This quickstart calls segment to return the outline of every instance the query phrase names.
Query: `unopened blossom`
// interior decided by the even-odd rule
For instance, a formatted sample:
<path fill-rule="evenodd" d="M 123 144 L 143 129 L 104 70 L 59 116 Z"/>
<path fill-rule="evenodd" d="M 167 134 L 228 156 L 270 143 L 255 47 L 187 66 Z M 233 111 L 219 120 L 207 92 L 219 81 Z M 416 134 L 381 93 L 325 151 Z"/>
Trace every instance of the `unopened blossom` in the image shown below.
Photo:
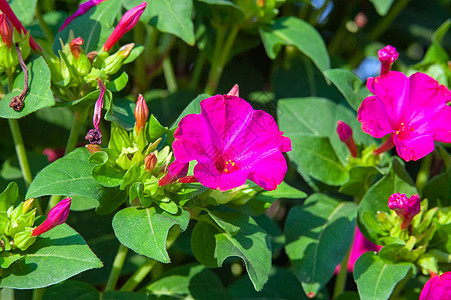
<path fill-rule="evenodd" d="M 58 31 L 60 32 L 61 31 L 67 26 L 76 18 L 84 14 L 90 10 L 93 7 L 97 5 L 106 0 L 88 0 L 87 2 L 81 3 L 75 13 L 70 16 L 66 18 L 64 22 Z"/>
<path fill-rule="evenodd" d="M 146 0 L 140 4 L 132 9 L 128 11 L 123 15 L 118 24 L 103 46 L 104 51 L 108 52 L 111 48 L 123 35 L 129 31 L 135 26 L 147 5 Z"/>
<path fill-rule="evenodd" d="M 81 46 L 84 44 L 84 40 L 80 37 L 74 39 L 69 43 L 71 53 L 75 56 L 76 59 L 78 59 L 80 54 L 82 51 Z"/>
<path fill-rule="evenodd" d="M 399 55 L 399 54 L 393 46 L 387 45 L 387 46 L 383 48 L 378 51 L 378 56 L 379 60 L 381 63 L 381 70 L 380 75 L 383 75 L 389 72 L 390 72 L 392 64 L 396 61 Z"/>
<path fill-rule="evenodd" d="M 139 133 L 141 129 L 145 128 L 146 123 L 149 115 L 149 112 L 148 107 L 146 102 L 141 94 L 139 94 L 135 107 L 134 114 L 136 122 L 135 125 L 136 132 Z"/>
<path fill-rule="evenodd" d="M 191 114 L 182 118 L 174 135 L 173 152 L 177 162 L 186 163 L 194 160 L 198 162 L 194 168 L 194 175 L 201 184 L 212 189 L 227 190 L 243 185 L 249 179 L 267 190 L 274 190 L 282 182 L 287 170 L 286 161 L 282 153 L 291 150 L 291 140 L 283 135 L 272 116 L 261 110 L 253 110 L 250 104 L 237 96 L 217 95 L 206 99 L 201 102 L 201 114 Z"/>
<path fill-rule="evenodd" d="M 12 43 L 13 39 L 13 26 L 11 22 L 6 16 L 3 12 L 0 12 L 0 33 L 3 43 L 7 45 L 8 48 L 11 48 Z"/>
<path fill-rule="evenodd" d="M 420 212 L 421 206 L 421 201 L 419 195 L 415 194 L 408 198 L 405 194 L 395 193 L 390 196 L 388 201 L 388 205 L 390 209 L 395 211 L 398 216 L 402 219 L 401 229 L 406 229 L 410 224 L 414 216 Z"/>
<path fill-rule="evenodd" d="M 402 73 L 396 71 L 392 71 L 384 75 L 374 78 L 368 78 L 367 87 L 374 96 L 370 96 L 364 99 L 358 111 L 358 119 L 362 124 L 362 130 L 376 138 L 381 138 L 389 134 L 386 143 L 376 150 L 376 155 L 395 146 L 400 157 L 407 161 L 420 159 L 434 150 L 434 141 L 446 143 L 451 143 L 451 108 L 447 104 L 451 99 L 451 91 L 445 86 L 440 84 L 434 79 L 423 73 L 416 73 L 408 77 Z"/>
<path fill-rule="evenodd" d="M 227 95 L 231 96 L 235 96 L 239 97 L 239 88 L 238 84 L 235 84 L 227 94 Z"/>
<path fill-rule="evenodd" d="M 55 206 L 49 211 L 47 218 L 44 222 L 33 230 L 32 236 L 37 236 L 50 230 L 57 226 L 62 224 L 66 222 L 68 216 L 71 203 L 71 198 L 69 197 L 62 200 Z"/>
<path fill-rule="evenodd" d="M 447 300 L 451 299 L 451 272 L 446 272 L 438 276 L 437 275 L 433 276 L 427 281 L 422 290 L 420 295 L 419 300 Z"/>
<path fill-rule="evenodd" d="M 355 142 L 353 138 L 353 133 L 352 129 L 349 125 L 342 121 L 338 121 L 337 124 L 337 133 L 341 142 L 345 143 L 350 152 L 353 157 L 357 157 L 357 148 Z"/>
<path fill-rule="evenodd" d="M 27 31 L 15 14 L 6 0 L 0 0 L 0 10 L 11 22 L 16 30 L 21 34 L 26 35 Z M 29 42 L 32 49 L 38 52 L 42 52 L 41 48 L 40 47 L 34 39 L 30 36 L 29 38 Z"/>
<path fill-rule="evenodd" d="M 186 176 L 189 168 L 189 164 L 187 163 L 183 163 L 176 161 L 175 161 L 169 165 L 167 173 L 163 178 L 159 180 L 159 186 L 164 186 L 173 183 L 179 179 Z"/>
<path fill-rule="evenodd" d="M 145 170 L 149 172 L 150 173 L 153 171 L 158 161 L 156 156 L 155 153 L 150 153 L 145 157 L 144 162 Z"/>
<path fill-rule="evenodd" d="M 98 79 L 99 90 L 100 90 L 99 96 L 95 104 L 94 112 L 93 117 L 93 121 L 94 129 L 89 130 L 86 136 L 85 135 L 85 139 L 89 141 L 90 144 L 101 144 L 102 139 L 101 141 L 102 135 L 99 127 L 101 116 L 101 111 L 103 107 L 103 102 L 104 94 L 106 89 L 104 84 L 102 80 Z"/>

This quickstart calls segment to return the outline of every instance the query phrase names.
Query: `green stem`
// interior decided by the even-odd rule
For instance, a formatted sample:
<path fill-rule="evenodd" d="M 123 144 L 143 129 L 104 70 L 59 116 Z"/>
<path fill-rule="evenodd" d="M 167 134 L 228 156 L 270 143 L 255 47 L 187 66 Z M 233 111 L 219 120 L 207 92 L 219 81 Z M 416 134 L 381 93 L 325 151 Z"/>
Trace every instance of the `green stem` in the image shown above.
<path fill-rule="evenodd" d="M 0 293 L 1 297 L 1 299 L 6 300 L 15 300 L 14 289 L 8 288 L 3 288 Z"/>
<path fill-rule="evenodd" d="M 344 292 L 346 284 L 347 276 L 347 266 L 350 254 L 351 248 L 352 250 L 352 244 L 341 264 L 340 270 L 336 278 L 333 295 L 332 299 L 333 299 L 337 298 L 340 294 Z"/>
<path fill-rule="evenodd" d="M 66 155 L 76 148 L 80 132 L 80 130 L 85 120 L 85 117 L 84 117 L 80 114 L 78 112 L 74 112 L 74 115 L 72 127 L 69 136 L 64 154 L 65 155 Z"/>
<path fill-rule="evenodd" d="M 199 80 L 202 74 L 203 68 L 205 64 L 206 60 L 206 56 L 205 52 L 201 52 L 198 56 L 195 63 L 193 73 L 192 71 L 192 76 L 189 85 L 189 89 L 194 90 L 197 88 Z"/>
<path fill-rule="evenodd" d="M 46 22 L 44 21 L 41 10 L 40 9 L 39 3 L 37 3 L 36 6 L 35 13 L 40 27 L 44 33 L 48 41 L 52 41 L 54 40 L 54 36 L 52 31 Z"/>
<path fill-rule="evenodd" d="M 37 288 L 39 289 L 34 289 L 33 292 L 32 300 L 41 300 L 43 295 L 45 291 L 45 288 Z"/>
<path fill-rule="evenodd" d="M 8 121 L 15 146 L 15 148 L 19 163 L 22 173 L 24 179 L 27 186 L 28 187 L 33 180 L 32 175 L 29 164 L 22 136 L 20 130 L 19 124 L 17 119 L 8 119 Z"/>
<path fill-rule="evenodd" d="M 422 191 L 429 178 L 432 160 L 432 153 L 430 153 L 430 154 L 423 158 L 421 164 L 420 169 L 417 175 L 416 182 L 416 186 L 419 193 L 421 194 Z"/>
<path fill-rule="evenodd" d="M 114 290 L 116 286 L 119 277 L 127 255 L 128 250 L 129 249 L 121 244 L 120 244 L 115 258 L 112 267 L 105 289 L 105 293 L 107 291 Z"/>
<path fill-rule="evenodd" d="M 162 68 L 163 66 L 163 71 L 165 79 L 169 93 L 173 93 L 177 91 L 177 83 L 176 79 L 171 60 L 169 55 L 164 58 Z"/>

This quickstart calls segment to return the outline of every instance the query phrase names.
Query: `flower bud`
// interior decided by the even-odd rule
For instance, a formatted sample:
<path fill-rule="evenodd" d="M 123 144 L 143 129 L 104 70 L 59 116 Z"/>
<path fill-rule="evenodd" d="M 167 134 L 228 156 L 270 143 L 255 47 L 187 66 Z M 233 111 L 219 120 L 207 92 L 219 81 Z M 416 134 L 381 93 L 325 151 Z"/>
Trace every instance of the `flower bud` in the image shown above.
<path fill-rule="evenodd" d="M 235 84 L 232 88 L 227 94 L 227 95 L 232 96 L 240 97 L 239 96 L 239 88 L 238 84 Z"/>
<path fill-rule="evenodd" d="M 33 198 L 29 198 L 31 199 L 26 200 L 23 205 L 22 212 L 24 214 L 28 212 L 32 206 L 35 199 Z"/>
<path fill-rule="evenodd" d="M 74 55 L 77 60 L 78 60 L 79 57 L 81 52 L 82 52 L 81 45 L 85 44 L 84 43 L 84 40 L 80 37 L 74 39 L 69 43 L 71 53 Z"/>
<path fill-rule="evenodd" d="M 155 167 L 158 161 L 156 156 L 155 153 L 150 153 L 150 154 L 146 156 L 144 160 L 145 170 L 151 173 Z"/>
<path fill-rule="evenodd" d="M 111 48 L 123 35 L 129 31 L 135 26 L 147 5 L 146 0 L 140 4 L 132 9 L 128 11 L 123 15 L 118 24 L 103 46 L 104 51 L 108 52 Z"/>
<path fill-rule="evenodd" d="M 35 236 L 32 236 L 32 231 L 29 227 L 27 230 L 17 233 L 14 237 L 14 247 L 24 251 L 28 248 L 35 242 L 36 238 Z"/>
<path fill-rule="evenodd" d="M 173 163 L 169 165 L 167 174 L 161 179 L 159 181 L 159 186 L 164 186 L 173 183 L 179 179 L 186 176 L 188 172 L 189 167 L 189 163 L 182 163 L 174 161 Z"/>
<path fill-rule="evenodd" d="M 96 152 L 102 151 L 102 148 L 97 144 L 87 144 L 86 147 L 89 153 L 92 154 Z"/>
<path fill-rule="evenodd" d="M 13 39 L 13 27 L 11 22 L 3 12 L 0 12 L 0 33 L 3 43 L 7 45 L 8 48 L 11 48 L 12 43 Z"/>
<path fill-rule="evenodd" d="M 179 182 L 182 183 L 194 183 L 198 182 L 197 178 L 193 175 L 189 175 L 191 176 L 186 176 L 179 179 Z"/>
<path fill-rule="evenodd" d="M 65 27 L 71 23 L 74 19 L 84 14 L 90 10 L 93 7 L 106 0 L 89 0 L 79 5 L 79 7 L 75 13 L 65 19 L 64 23 L 62 25 L 59 29 L 58 32 L 62 31 Z"/>
<path fill-rule="evenodd" d="M 33 228 L 32 236 L 37 236 L 50 230 L 57 226 L 62 224 L 66 222 L 68 216 L 71 203 L 71 199 L 72 198 L 68 197 L 59 202 L 58 204 L 49 211 L 47 219 L 40 225 L 34 229 Z"/>
<path fill-rule="evenodd" d="M 134 112 L 135 120 L 136 120 L 135 127 L 138 134 L 141 129 L 145 128 L 146 123 L 148 118 L 149 112 L 146 102 L 141 94 L 139 94 L 136 104 Z"/>
<path fill-rule="evenodd" d="M 427 281 L 422 290 L 420 295 L 419 300 L 442 299 L 448 299 L 451 294 L 451 272 L 446 272 L 439 276 L 435 275 L 436 276 L 431 276 L 431 279 Z"/>
<path fill-rule="evenodd" d="M 102 136 L 99 126 L 101 117 L 101 111 L 103 107 L 103 99 L 106 88 L 102 80 L 100 79 L 97 80 L 100 92 L 94 108 L 93 121 L 94 129 L 89 130 L 85 138 L 87 140 L 92 144 L 101 144 L 101 140 Z"/>
<path fill-rule="evenodd" d="M 123 46 L 114 54 L 110 56 L 108 56 L 105 60 L 105 66 L 104 70 L 107 75 L 111 75 L 114 74 L 119 71 L 119 70 L 122 66 L 124 61 L 128 57 L 135 45 L 134 43 L 130 43 Z"/>
<path fill-rule="evenodd" d="M 378 56 L 379 60 L 381 63 L 381 70 L 380 75 L 383 75 L 389 72 L 394 61 L 398 58 L 399 54 L 393 46 L 387 45 L 387 46 L 383 48 L 378 51 Z"/>
<path fill-rule="evenodd" d="M 420 212 L 420 198 L 418 194 L 414 194 L 409 199 L 405 194 L 395 193 L 389 197 L 388 205 L 390 209 L 395 211 L 398 216 L 402 219 L 401 229 L 407 228 L 410 224 L 414 216 Z"/>
<path fill-rule="evenodd" d="M 341 142 L 345 143 L 353 157 L 357 157 L 357 148 L 355 142 L 353 138 L 353 133 L 352 129 L 349 125 L 342 121 L 338 121 L 337 124 L 337 133 Z"/>

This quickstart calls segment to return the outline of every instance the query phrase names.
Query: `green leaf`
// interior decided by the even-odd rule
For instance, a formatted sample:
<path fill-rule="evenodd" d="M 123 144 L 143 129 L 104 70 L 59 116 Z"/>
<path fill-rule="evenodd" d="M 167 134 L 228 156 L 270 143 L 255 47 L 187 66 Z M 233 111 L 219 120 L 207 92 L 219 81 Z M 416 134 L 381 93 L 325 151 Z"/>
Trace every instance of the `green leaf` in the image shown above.
<path fill-rule="evenodd" d="M 324 72 L 325 76 L 334 84 L 343 95 L 349 104 L 353 109 L 357 111 L 363 99 L 360 95 L 359 91 L 363 84 L 359 77 L 352 72 L 348 70 L 340 69 L 331 69 Z"/>
<path fill-rule="evenodd" d="M 125 87 L 128 82 L 129 77 L 128 76 L 126 72 L 122 72 L 120 76 L 119 76 L 109 83 L 106 87 L 107 89 L 113 92 L 117 92 L 120 91 L 125 88 Z"/>
<path fill-rule="evenodd" d="M 353 166 L 349 171 L 349 180 L 340 187 L 339 192 L 349 195 L 361 198 L 363 197 L 372 184 L 377 175 L 380 174 L 379 169 L 373 166 Z"/>
<path fill-rule="evenodd" d="M 108 291 L 103 294 L 102 300 L 148 300 L 147 294 L 130 292 L 119 291 Z"/>
<path fill-rule="evenodd" d="M 113 105 L 112 109 L 107 111 L 105 115 L 105 120 L 116 123 L 120 126 L 126 130 L 132 130 L 135 124 L 135 120 L 134 113 L 135 103 L 127 99 L 121 98 L 114 98 Z"/>
<path fill-rule="evenodd" d="M 179 116 L 176 121 L 172 124 L 171 130 L 176 129 L 181 119 L 185 116 L 189 114 L 199 114 L 201 113 L 200 102 L 205 99 L 211 96 L 207 94 L 200 94 L 188 104 L 188 105 Z"/>
<path fill-rule="evenodd" d="M 194 30 L 194 26 L 192 20 L 193 3 L 192 0 L 179 1 L 177 0 L 153 0 L 149 1 L 147 10 L 150 11 L 150 24 L 162 32 L 171 33 L 177 36 L 190 45 L 194 45 L 195 41 Z"/>
<path fill-rule="evenodd" d="M 267 54 L 271 59 L 275 59 L 282 45 L 287 45 L 294 46 L 311 59 L 322 72 L 330 68 L 330 61 L 325 44 L 320 34 L 316 30 L 316 29 L 306 22 L 296 17 L 284 17 L 275 20 L 269 27 L 264 27 L 259 29 L 262 40 Z"/>
<path fill-rule="evenodd" d="M 0 195 L 0 213 L 5 212 L 5 214 L 11 205 L 17 206 L 21 200 L 20 197 L 19 190 L 18 186 L 16 182 L 10 182 L 6 188 Z"/>
<path fill-rule="evenodd" d="M 376 228 L 374 228 L 374 223 L 369 219 L 372 215 L 375 222 L 378 211 L 390 213 L 390 211 L 387 204 L 389 196 L 395 193 L 401 193 L 405 194 L 409 197 L 417 192 L 412 180 L 398 157 L 394 157 L 390 167 L 389 173 L 374 184 L 365 195 L 359 205 L 358 214 L 359 227 L 363 234 L 374 243 L 381 245 L 382 243 L 379 239 Z"/>
<path fill-rule="evenodd" d="M 340 202 L 332 198 L 322 194 L 314 194 L 305 201 L 304 206 L 297 206 L 292 208 L 289 212 L 285 226 L 286 246 L 285 245 L 286 252 L 293 266 L 295 274 L 301 283 L 306 294 L 312 297 L 316 295 L 321 288 L 326 284 L 333 275 L 335 268 L 344 258 L 351 244 L 355 227 L 355 223 L 357 206 L 351 202 Z"/>
<path fill-rule="evenodd" d="M 12 91 L 6 95 L 4 97 L 0 102 L 0 117 L 4 118 L 15 119 L 21 118 L 40 109 L 53 106 L 55 102 L 53 95 L 50 89 L 50 71 L 43 57 L 40 57 L 27 64 L 29 79 L 28 83 L 29 87 L 28 93 L 24 99 L 24 108 L 19 113 L 8 106 L 12 98 L 19 95 L 24 88 L 24 73 L 22 72 L 15 78 Z"/>
<path fill-rule="evenodd" d="M 444 172 L 434 177 L 425 184 L 423 191 L 423 197 L 428 199 L 429 203 L 431 207 L 437 206 L 440 202 L 440 207 L 446 207 L 450 205 L 451 193 L 451 167 Z"/>
<path fill-rule="evenodd" d="M 189 222 L 189 212 L 180 209 L 179 214 L 173 215 L 153 207 L 140 209 L 135 207 L 130 207 L 117 212 L 113 219 L 112 225 L 117 238 L 122 244 L 136 252 L 164 263 L 169 263 L 170 259 L 166 249 L 166 240 L 169 230 L 175 225 L 179 225 L 182 231 L 186 230 Z"/>
<path fill-rule="evenodd" d="M 386 15 L 392 5 L 394 1 L 395 0 L 370 0 L 375 8 L 379 15 L 384 16 Z"/>
<path fill-rule="evenodd" d="M 93 167 L 91 173 L 93 178 L 99 183 L 103 186 L 108 187 L 115 187 L 120 185 L 125 173 L 122 169 L 116 168 L 113 160 L 109 160 L 109 156 L 105 151 L 100 151 L 95 153 L 91 156 L 89 161 L 93 163 L 94 157 L 98 165 Z M 101 159 L 102 160 L 100 163 L 97 161 Z"/>
<path fill-rule="evenodd" d="M 99 300 L 101 296 L 100 292 L 96 288 L 85 282 L 73 280 L 69 280 L 60 284 L 47 288 L 42 296 L 42 300 L 55 300 L 53 299 L 66 300 L 80 299 L 87 300 Z"/>
<path fill-rule="evenodd" d="M 231 297 L 216 274 L 204 266 L 192 264 L 174 268 L 164 274 L 158 279 L 146 287 L 146 292 L 160 297 L 164 296 L 178 298 L 189 299 L 231 299 Z"/>
<path fill-rule="evenodd" d="M 236 24 L 242 22 L 244 18 L 244 14 L 240 7 L 231 1 L 227 0 L 198 0 L 199 5 L 198 9 L 196 6 L 196 12 L 200 11 L 203 15 L 208 17 L 208 19 L 212 20 L 216 23 L 221 24 L 227 24 L 225 25 Z M 199 45 L 200 49 L 204 48 Z M 199 39 L 197 43 L 199 44 Z"/>
<path fill-rule="evenodd" d="M 160 137 L 167 132 L 168 128 L 161 125 L 160 123 L 152 113 L 147 124 L 146 129 L 148 136 L 151 141 L 154 141 Z"/>
<path fill-rule="evenodd" d="M 23 25 L 26 26 L 30 25 L 33 20 L 34 17 L 37 0 L 10 0 L 12 1 L 8 1 L 12 10 L 13 10 L 15 14 Z"/>
<path fill-rule="evenodd" d="M 81 236 L 74 230 L 66 224 L 62 224 L 36 238 L 36 242 L 23 255 L 22 259 L 16 262 L 7 269 L 3 270 L 0 287 L 5 287 L 21 289 L 31 289 L 40 288 L 55 284 L 67 279 L 86 270 L 102 267 L 102 262 L 94 255 Z"/>
<path fill-rule="evenodd" d="M 384 261 L 377 255 L 372 252 L 366 252 L 356 261 L 354 268 L 354 279 L 357 284 L 360 299 L 365 300 L 383 300 L 388 299 L 398 282 L 405 278 L 409 271 L 414 266 L 410 263 L 404 263 L 394 264 Z"/>

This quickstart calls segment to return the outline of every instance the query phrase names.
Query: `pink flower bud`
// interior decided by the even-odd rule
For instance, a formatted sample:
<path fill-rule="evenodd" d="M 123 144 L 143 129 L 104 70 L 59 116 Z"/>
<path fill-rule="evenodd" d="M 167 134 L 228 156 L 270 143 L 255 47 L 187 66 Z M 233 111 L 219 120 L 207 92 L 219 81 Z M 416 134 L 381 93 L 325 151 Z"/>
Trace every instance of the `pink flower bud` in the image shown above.
<path fill-rule="evenodd" d="M 93 7 L 106 0 L 89 0 L 79 5 L 79 7 L 75 13 L 70 16 L 66 18 L 63 24 L 59 29 L 58 31 L 60 32 L 76 18 L 84 14 L 90 10 Z"/>
<path fill-rule="evenodd" d="M 101 141 L 102 136 L 101 131 L 99 127 L 101 116 L 101 111 L 103 107 L 103 99 L 106 88 L 102 80 L 98 78 L 98 84 L 100 91 L 99 96 L 97 100 L 95 105 L 93 117 L 93 121 L 94 129 L 89 130 L 86 136 L 85 135 L 85 139 L 89 141 L 90 144 L 101 144 L 102 139 Z"/>
<path fill-rule="evenodd" d="M 402 219 L 401 229 L 407 228 L 410 224 L 414 216 L 420 212 L 420 198 L 418 194 L 414 194 L 409 199 L 405 194 L 395 193 L 390 196 L 388 201 L 388 205 L 390 209 L 395 211 L 398 216 Z"/>
<path fill-rule="evenodd" d="M 82 51 L 81 46 L 82 45 L 84 44 L 84 40 L 80 37 L 79 37 L 72 40 L 69 45 L 70 45 L 70 49 L 72 54 L 78 59 L 81 52 Z"/>
<path fill-rule="evenodd" d="M 156 156 L 155 153 L 150 153 L 150 154 L 146 156 L 144 160 L 145 170 L 149 172 L 152 172 L 156 165 L 158 161 Z"/>
<path fill-rule="evenodd" d="M 227 94 L 227 95 L 232 96 L 240 97 L 239 96 L 239 88 L 238 84 L 235 84 L 232 88 Z"/>
<path fill-rule="evenodd" d="M 378 51 L 378 56 L 379 60 L 381 63 L 381 70 L 380 75 L 383 75 L 389 72 L 394 61 L 398 58 L 399 54 L 393 46 L 387 45 L 387 46 L 383 48 Z"/>
<path fill-rule="evenodd" d="M 420 295 L 419 300 L 441 300 L 450 299 L 451 291 L 451 272 L 446 272 L 439 276 L 433 276 L 427 281 L 422 290 Z"/>
<path fill-rule="evenodd" d="M 136 104 L 134 112 L 134 114 L 136 122 L 135 124 L 136 132 L 139 133 L 139 131 L 145 127 L 149 114 L 148 106 L 147 106 L 146 102 L 141 94 L 139 94 Z"/>
<path fill-rule="evenodd" d="M 3 12 L 0 12 L 0 34 L 2 38 L 3 43 L 7 45 L 8 48 L 11 48 L 12 43 L 13 39 L 13 27 L 11 22 L 6 16 Z"/>
<path fill-rule="evenodd" d="M 123 35 L 129 31 L 135 26 L 143 12 L 146 7 L 147 3 L 144 1 L 139 5 L 128 11 L 123 15 L 118 24 L 103 46 L 104 51 L 108 52 L 111 48 Z"/>
<path fill-rule="evenodd" d="M 345 143 L 353 157 L 357 157 L 357 148 L 355 142 L 353 138 L 353 133 L 352 129 L 349 125 L 342 121 L 338 121 L 337 124 L 337 133 L 341 142 Z"/>
<path fill-rule="evenodd" d="M 197 178 L 193 175 L 189 175 L 191 176 L 186 176 L 179 179 L 179 182 L 182 183 L 194 183 L 198 182 Z"/>
<path fill-rule="evenodd" d="M 186 176 L 189 168 L 189 164 L 187 163 L 182 163 L 174 161 L 168 168 L 168 172 L 163 178 L 159 180 L 159 186 L 164 186 L 173 183 L 179 179 Z"/>
<path fill-rule="evenodd" d="M 33 230 L 32 236 L 37 236 L 50 230 L 57 226 L 62 224 L 66 222 L 68 216 L 71 203 L 71 199 L 72 198 L 68 197 L 59 202 L 58 204 L 49 211 L 47 218 L 43 223 Z"/>
<path fill-rule="evenodd" d="M 0 9 L 6 16 L 11 22 L 16 29 L 20 34 L 25 34 L 28 32 L 27 31 L 19 20 L 14 13 L 6 0 L 0 0 Z M 37 52 L 42 52 L 41 48 L 40 47 L 34 39 L 30 36 L 29 41 L 31 47 Z"/>

